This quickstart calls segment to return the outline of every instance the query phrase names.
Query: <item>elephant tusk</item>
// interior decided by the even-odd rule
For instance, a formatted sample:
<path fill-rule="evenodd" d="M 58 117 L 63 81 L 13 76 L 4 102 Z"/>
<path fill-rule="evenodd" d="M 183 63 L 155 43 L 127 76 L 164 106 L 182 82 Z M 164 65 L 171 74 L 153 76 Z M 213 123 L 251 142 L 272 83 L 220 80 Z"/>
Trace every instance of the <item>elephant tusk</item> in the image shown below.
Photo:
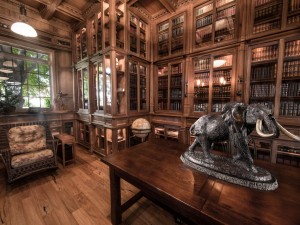
<path fill-rule="evenodd" d="M 266 134 L 262 132 L 262 120 L 258 119 L 257 118 L 256 127 L 256 131 L 259 136 L 264 137 L 271 137 L 275 135 L 273 134 Z"/>
<path fill-rule="evenodd" d="M 281 130 L 283 134 L 284 132 L 284 134 L 292 139 L 300 142 L 300 137 L 293 134 L 287 130 L 283 127 L 275 120 L 276 123 L 280 130 L 280 132 Z"/>

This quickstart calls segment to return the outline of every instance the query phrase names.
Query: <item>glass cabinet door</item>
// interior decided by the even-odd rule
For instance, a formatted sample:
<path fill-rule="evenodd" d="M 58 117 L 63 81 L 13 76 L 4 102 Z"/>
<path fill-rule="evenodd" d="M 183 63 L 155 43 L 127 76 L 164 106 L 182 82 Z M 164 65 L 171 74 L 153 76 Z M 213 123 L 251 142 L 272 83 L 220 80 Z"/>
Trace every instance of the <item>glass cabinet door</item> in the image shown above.
<path fill-rule="evenodd" d="M 103 31 L 104 33 L 104 47 L 106 48 L 110 46 L 111 45 L 110 42 L 111 38 L 110 37 L 110 24 L 111 22 L 109 16 L 109 9 L 110 5 L 109 4 L 109 0 L 104 0 L 103 3 L 104 19 L 103 17 L 104 27 Z"/>
<path fill-rule="evenodd" d="M 104 59 L 105 59 L 104 65 L 105 67 L 105 112 L 109 114 L 111 114 L 112 96 L 112 86 L 111 71 L 112 73 L 110 61 L 110 55 L 105 55 Z"/>
<path fill-rule="evenodd" d="M 209 92 L 210 71 L 211 65 L 211 58 L 212 57 L 209 56 L 205 57 L 198 57 L 194 59 L 194 112 L 208 112 Z"/>
<path fill-rule="evenodd" d="M 129 97 L 130 101 L 129 106 L 130 111 L 136 111 L 138 106 L 137 105 L 137 94 L 138 88 L 137 83 L 138 77 L 137 72 L 138 74 L 138 67 L 137 63 L 133 62 L 129 62 L 129 76 L 130 90 Z"/>
<path fill-rule="evenodd" d="M 117 48 L 124 49 L 125 31 L 125 22 L 124 11 L 125 3 L 124 5 L 124 0 L 117 0 L 119 1 L 115 1 L 116 22 L 116 46 Z"/>
<path fill-rule="evenodd" d="M 158 104 L 157 109 L 160 110 L 167 110 L 168 108 L 168 98 L 169 94 L 168 83 L 168 65 L 160 65 L 162 66 L 158 66 L 158 97 L 157 95 L 158 100 Z"/>
<path fill-rule="evenodd" d="M 117 90 L 117 114 L 125 114 L 126 103 L 125 92 L 125 87 L 126 83 L 125 76 L 125 57 L 122 55 L 118 54 L 116 55 L 115 64 L 116 72 Z"/>
<path fill-rule="evenodd" d="M 140 85 L 139 90 L 140 88 L 140 94 L 139 99 L 140 97 L 140 102 L 139 107 L 141 112 L 142 111 L 147 110 L 147 75 L 146 66 L 142 65 L 141 64 L 139 68 L 140 78 Z"/>
<path fill-rule="evenodd" d="M 93 73 L 95 81 L 94 83 L 95 85 L 95 99 L 96 111 L 103 111 L 104 109 L 104 84 L 103 67 L 103 63 L 101 62 L 97 62 L 93 64 Z"/>
<path fill-rule="evenodd" d="M 86 68 L 82 68 L 77 70 L 78 84 L 78 92 L 79 108 L 82 109 L 88 109 L 89 103 L 89 97 L 88 80 L 88 69 Z"/>

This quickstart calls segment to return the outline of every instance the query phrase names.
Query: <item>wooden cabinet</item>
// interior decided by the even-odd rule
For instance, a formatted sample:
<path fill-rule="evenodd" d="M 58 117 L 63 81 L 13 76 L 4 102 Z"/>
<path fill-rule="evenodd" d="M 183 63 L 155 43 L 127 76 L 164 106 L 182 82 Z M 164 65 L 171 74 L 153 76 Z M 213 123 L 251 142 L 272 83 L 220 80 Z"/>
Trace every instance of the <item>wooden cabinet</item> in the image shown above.
<path fill-rule="evenodd" d="M 226 41 L 235 39 L 237 36 L 237 24 L 238 20 L 236 15 L 237 4 L 235 0 L 219 0 L 217 1 L 208 1 L 194 8 L 194 23 L 195 31 L 194 42 L 193 47 L 198 48 L 208 46 Z"/>
<path fill-rule="evenodd" d="M 182 13 L 171 18 L 158 24 L 157 27 L 158 34 L 157 39 L 157 54 L 158 58 L 160 58 L 171 55 L 177 55 L 183 53 L 183 52 L 185 48 L 185 31 L 184 33 L 185 28 L 186 14 Z"/>
<path fill-rule="evenodd" d="M 297 27 L 300 20 L 300 4 L 299 0 L 256 0 L 251 2 L 252 5 L 251 10 L 251 19 L 253 24 L 250 30 L 250 36 L 260 36 L 278 32 L 280 31 L 292 29 Z"/>
<path fill-rule="evenodd" d="M 76 138 L 79 143 L 87 147 L 90 147 L 90 127 L 89 123 L 88 123 L 84 121 L 77 120 L 77 138 Z"/>
<path fill-rule="evenodd" d="M 158 81 L 157 90 L 157 103 L 156 110 L 160 111 L 161 110 L 168 110 L 180 112 L 182 111 L 183 100 L 184 80 L 184 72 L 183 74 L 184 69 L 183 67 L 184 63 L 181 61 L 174 62 L 160 65 L 157 68 L 157 83 Z"/>
<path fill-rule="evenodd" d="M 75 61 L 77 62 L 82 60 L 86 58 L 87 58 L 88 54 L 87 39 L 87 31 L 86 27 L 82 27 L 84 28 L 79 29 L 75 35 L 75 41 L 76 39 L 75 48 L 76 46 Z"/>
<path fill-rule="evenodd" d="M 159 124 L 155 125 L 154 126 L 154 130 L 155 138 L 159 138 L 166 139 L 178 142 L 179 140 L 179 128 L 174 126 Z"/>
<path fill-rule="evenodd" d="M 76 97 L 79 110 L 83 111 L 87 111 L 89 108 L 89 75 L 88 64 L 86 63 L 82 64 L 76 69 L 76 77 L 78 90 L 77 95 Z"/>
<path fill-rule="evenodd" d="M 247 82 L 250 86 L 249 103 L 259 103 L 264 105 L 271 109 L 277 117 L 283 117 L 300 116 L 300 73 L 299 75 L 300 67 L 300 55 L 298 49 L 300 49 L 300 37 L 294 36 L 288 36 L 277 40 L 269 42 L 268 43 L 251 47 L 249 58 L 251 58 L 250 67 L 248 71 L 250 75 Z"/>
<path fill-rule="evenodd" d="M 129 15 L 129 33 L 128 31 L 129 37 L 129 51 L 134 55 L 144 58 L 146 58 L 148 54 L 149 50 L 148 43 L 147 45 L 146 40 L 148 40 L 148 24 L 144 21 L 134 14 L 130 12 Z"/>
<path fill-rule="evenodd" d="M 194 75 L 193 80 L 189 83 L 192 83 L 194 88 L 194 97 L 193 112 L 221 112 L 223 105 L 233 100 L 234 100 L 234 82 L 236 79 L 234 67 L 233 63 L 235 59 L 235 50 L 228 50 L 230 51 L 222 53 L 200 56 L 193 58 L 193 65 Z"/>
<path fill-rule="evenodd" d="M 148 84 L 148 70 L 146 65 L 140 62 L 132 60 L 130 60 L 129 63 L 129 108 L 130 112 L 145 112 L 148 108 L 148 99 L 147 90 L 149 85 Z"/>

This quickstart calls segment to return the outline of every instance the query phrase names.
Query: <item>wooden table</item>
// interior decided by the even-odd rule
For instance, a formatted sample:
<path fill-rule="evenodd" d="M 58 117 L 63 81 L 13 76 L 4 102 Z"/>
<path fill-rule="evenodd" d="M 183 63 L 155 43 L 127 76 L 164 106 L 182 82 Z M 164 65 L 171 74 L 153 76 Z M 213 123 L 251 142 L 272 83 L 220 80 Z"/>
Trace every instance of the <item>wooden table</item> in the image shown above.
<path fill-rule="evenodd" d="M 61 144 L 62 148 L 62 163 L 64 168 L 67 161 L 68 162 L 75 162 L 76 155 L 75 150 L 75 140 L 74 136 L 64 133 L 60 134 L 54 135 L 54 138 L 57 139 L 58 139 L 59 143 L 57 144 Z M 72 159 L 68 160 L 66 160 L 65 151 L 65 145 L 69 145 L 72 146 Z M 58 148 L 58 145 L 57 146 Z"/>
<path fill-rule="evenodd" d="M 158 139 L 154 139 L 108 156 L 101 160 L 110 167 L 111 207 L 111 216 L 112 224 L 116 225 L 121 223 L 122 213 L 143 196 L 148 198 L 156 203 L 169 209 L 176 214 L 180 215 L 190 224 L 267 224 L 290 225 L 300 224 L 300 168 L 290 167 L 288 166 L 256 161 L 255 164 L 260 166 L 270 171 L 277 179 L 280 187 L 274 191 L 261 191 L 240 186 L 222 181 L 195 170 L 183 164 L 179 157 L 189 146 L 166 140 Z M 121 206 L 120 181 L 120 177 L 139 188 L 142 191 Z"/>

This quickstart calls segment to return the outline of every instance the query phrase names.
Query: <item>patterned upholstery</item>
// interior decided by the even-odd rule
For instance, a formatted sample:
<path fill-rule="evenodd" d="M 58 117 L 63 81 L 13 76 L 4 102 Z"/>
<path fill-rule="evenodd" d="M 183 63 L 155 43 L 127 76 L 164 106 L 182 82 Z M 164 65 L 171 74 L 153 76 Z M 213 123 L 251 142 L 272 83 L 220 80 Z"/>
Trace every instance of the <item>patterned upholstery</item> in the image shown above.
<path fill-rule="evenodd" d="M 21 154 L 12 156 L 11 163 L 12 168 L 15 168 L 21 166 L 27 165 L 31 163 L 37 162 L 37 161 L 53 157 L 53 151 L 49 149 L 43 149 L 45 150 L 40 150 L 38 151 Z"/>
<path fill-rule="evenodd" d="M 45 121 L 34 121 L 30 122 L 13 124 L 0 124 L 0 155 L 5 165 L 8 177 L 8 182 L 10 183 L 25 176 L 41 171 L 49 169 L 56 169 L 57 167 L 56 151 L 50 129 L 48 123 Z"/>
<path fill-rule="evenodd" d="M 11 155 L 15 155 L 30 152 L 41 150 L 46 148 L 45 128 L 43 126 L 39 125 L 33 125 L 29 126 L 20 126 L 11 128 L 8 133 L 8 137 L 11 154 Z"/>

